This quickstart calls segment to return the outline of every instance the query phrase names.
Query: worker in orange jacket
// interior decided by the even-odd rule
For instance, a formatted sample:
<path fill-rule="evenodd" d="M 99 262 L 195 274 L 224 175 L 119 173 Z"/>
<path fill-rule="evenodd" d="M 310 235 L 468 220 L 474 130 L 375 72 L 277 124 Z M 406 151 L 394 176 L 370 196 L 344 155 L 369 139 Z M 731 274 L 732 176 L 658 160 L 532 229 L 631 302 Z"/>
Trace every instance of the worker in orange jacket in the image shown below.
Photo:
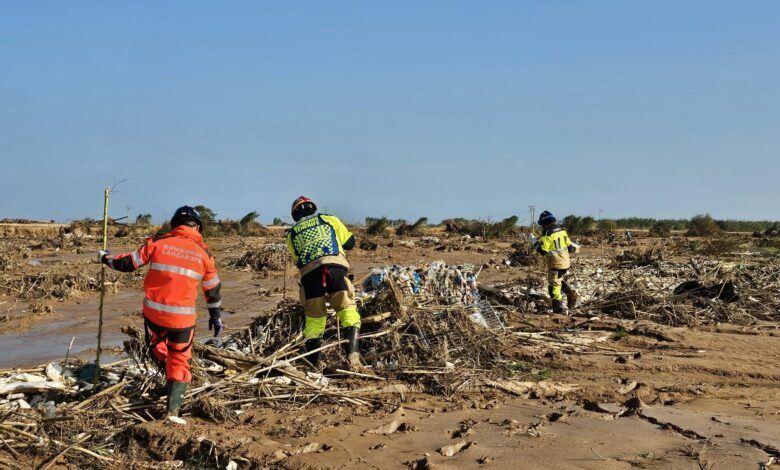
<path fill-rule="evenodd" d="M 131 272 L 149 264 L 149 269 L 144 281 L 145 298 L 143 302 L 143 312 L 146 343 L 152 353 L 153 359 L 164 366 L 168 387 L 167 407 L 170 415 L 177 416 L 182 404 L 187 385 L 191 380 L 190 362 L 196 321 L 196 302 L 199 286 L 204 291 L 209 313 L 209 330 L 214 330 L 214 337 L 219 336 L 222 329 L 221 314 L 220 280 L 217 274 L 215 259 L 210 253 L 202 238 L 203 222 L 198 212 L 192 207 L 184 206 L 176 210 L 171 220 L 171 231 L 165 235 L 149 238 L 144 245 L 132 252 L 112 256 L 108 251 L 100 251 L 99 260 L 116 271 Z"/>

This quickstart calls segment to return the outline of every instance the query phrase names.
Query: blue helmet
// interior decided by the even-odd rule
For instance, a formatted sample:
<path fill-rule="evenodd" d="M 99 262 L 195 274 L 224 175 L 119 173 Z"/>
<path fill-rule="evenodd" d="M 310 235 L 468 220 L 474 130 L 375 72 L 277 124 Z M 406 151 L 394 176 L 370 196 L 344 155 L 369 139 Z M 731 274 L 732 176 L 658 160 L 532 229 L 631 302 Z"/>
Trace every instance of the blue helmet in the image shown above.
<path fill-rule="evenodd" d="M 555 217 L 551 212 L 547 211 L 543 211 L 540 215 L 538 220 L 538 224 L 542 226 L 551 225 L 549 224 L 555 223 L 557 219 Z"/>

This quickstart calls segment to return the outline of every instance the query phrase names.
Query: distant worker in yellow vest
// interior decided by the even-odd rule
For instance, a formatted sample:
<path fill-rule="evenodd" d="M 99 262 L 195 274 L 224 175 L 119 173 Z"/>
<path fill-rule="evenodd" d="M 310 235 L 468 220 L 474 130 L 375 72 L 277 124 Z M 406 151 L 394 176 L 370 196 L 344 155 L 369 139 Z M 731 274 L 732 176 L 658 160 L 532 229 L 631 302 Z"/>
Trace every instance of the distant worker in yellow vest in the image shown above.
<path fill-rule="evenodd" d="M 288 232 L 287 245 L 294 261 L 299 269 L 301 277 L 300 299 L 305 311 L 306 320 L 303 332 L 307 352 L 314 351 L 322 347 L 322 337 L 326 328 L 326 301 L 336 310 L 342 329 L 342 337 L 347 340 L 346 350 L 350 368 L 357 369 L 361 367 L 359 345 L 360 316 L 356 307 L 354 288 L 347 276 L 349 264 L 344 252 L 355 247 L 355 238 L 339 218 L 331 215 L 317 213 L 317 207 L 311 199 L 301 196 L 293 202 L 291 213 L 295 223 Z M 317 352 L 307 356 L 312 365 L 319 367 L 321 354 Z"/>
<path fill-rule="evenodd" d="M 535 249 L 545 257 L 547 270 L 548 290 L 551 298 L 554 313 L 562 313 L 562 294 L 566 294 L 568 308 L 572 309 L 576 306 L 577 292 L 563 280 L 570 266 L 570 253 L 576 253 L 578 245 L 570 241 L 569 237 L 565 229 L 556 224 L 556 219 L 550 211 L 545 211 L 540 214 L 538 223 L 542 228 L 542 234 L 538 240 L 533 234 L 529 234 L 529 238 Z"/>

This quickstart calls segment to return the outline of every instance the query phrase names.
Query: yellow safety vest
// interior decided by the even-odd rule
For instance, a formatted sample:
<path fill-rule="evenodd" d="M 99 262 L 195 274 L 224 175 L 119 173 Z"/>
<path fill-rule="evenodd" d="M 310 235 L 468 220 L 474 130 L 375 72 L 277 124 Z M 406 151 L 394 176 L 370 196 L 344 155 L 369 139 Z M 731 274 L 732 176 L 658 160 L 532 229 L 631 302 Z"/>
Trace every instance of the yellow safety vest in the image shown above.
<path fill-rule="evenodd" d="M 547 267 L 551 269 L 568 269 L 570 266 L 569 247 L 571 246 L 571 242 L 565 229 L 557 226 L 554 226 L 544 232 L 544 233 L 539 239 L 540 246 L 545 255 Z"/>
<path fill-rule="evenodd" d="M 343 246 L 353 235 L 337 217 L 325 214 L 319 214 L 301 219 L 288 231 L 287 244 L 293 259 L 299 269 L 307 271 L 318 265 L 327 264 L 336 264 L 348 267 L 349 265 L 343 253 Z"/>

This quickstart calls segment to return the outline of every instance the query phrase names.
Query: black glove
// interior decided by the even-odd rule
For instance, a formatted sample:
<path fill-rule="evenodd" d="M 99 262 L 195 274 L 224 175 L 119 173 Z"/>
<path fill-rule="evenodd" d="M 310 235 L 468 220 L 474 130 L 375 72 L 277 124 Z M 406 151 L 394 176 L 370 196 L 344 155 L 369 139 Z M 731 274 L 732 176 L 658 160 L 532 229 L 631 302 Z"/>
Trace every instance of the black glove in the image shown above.
<path fill-rule="evenodd" d="M 223 328 L 223 325 L 221 321 L 221 310 L 218 308 L 210 308 L 209 311 L 210 318 L 208 324 L 208 328 L 211 332 L 212 328 L 214 331 L 214 337 L 219 336 Z"/>
<path fill-rule="evenodd" d="M 110 250 L 106 249 L 107 250 L 100 250 L 97 257 L 98 261 L 102 263 L 107 264 L 107 257 L 111 255 L 111 254 Z"/>

